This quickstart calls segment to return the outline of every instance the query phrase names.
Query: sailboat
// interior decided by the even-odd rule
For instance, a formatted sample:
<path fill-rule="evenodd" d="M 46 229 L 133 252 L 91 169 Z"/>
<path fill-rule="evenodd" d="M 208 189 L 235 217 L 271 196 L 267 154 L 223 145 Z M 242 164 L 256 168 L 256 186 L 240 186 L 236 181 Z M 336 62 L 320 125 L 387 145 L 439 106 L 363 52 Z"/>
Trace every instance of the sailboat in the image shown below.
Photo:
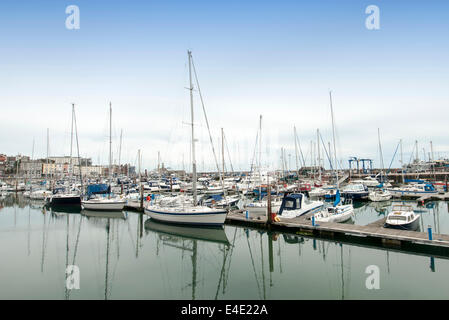
<path fill-rule="evenodd" d="M 193 202 L 176 202 L 171 206 L 163 206 L 163 205 L 147 203 L 144 212 L 153 219 L 161 222 L 193 225 L 202 226 L 222 226 L 226 218 L 227 212 L 225 209 L 210 208 L 206 206 L 198 205 L 197 196 L 197 176 L 195 154 L 194 118 L 193 99 L 192 68 L 192 56 L 191 51 L 188 51 L 189 73 L 190 85 L 189 89 L 190 93 L 191 121 L 191 130 L 192 134 L 191 138 L 192 156 L 192 180 Z"/>
<path fill-rule="evenodd" d="M 82 205 L 83 209 L 91 210 L 122 211 L 126 203 L 126 200 L 121 198 L 122 197 L 112 195 L 110 186 L 106 190 L 108 190 L 108 196 L 99 197 L 93 193 L 94 197 L 89 196 L 86 200 L 82 200 Z M 112 107 L 110 102 L 110 130 L 109 153 L 109 183 L 110 185 L 112 179 L 112 153 L 111 149 L 112 145 Z M 100 195 L 100 192 L 96 193 Z"/>
<path fill-rule="evenodd" d="M 262 199 L 263 191 L 264 186 L 266 189 L 269 184 L 269 171 L 263 174 L 261 170 L 262 163 L 261 160 L 261 143 L 262 119 L 262 115 L 260 115 L 259 126 L 259 134 L 258 136 L 259 140 L 258 144 L 259 148 L 258 178 L 256 181 L 258 185 L 258 192 L 256 192 L 259 198 L 258 200 L 254 201 L 247 201 L 244 205 L 243 210 L 247 212 L 249 217 L 256 217 L 267 216 L 268 206 L 268 199 Z M 282 204 L 282 200 L 278 199 L 274 199 L 271 203 L 271 209 L 272 213 L 278 213 L 279 210 Z M 262 184 L 266 182 L 266 185 Z"/>
<path fill-rule="evenodd" d="M 63 206 L 67 205 L 74 206 L 81 206 L 81 196 L 78 190 L 71 188 L 71 184 L 73 175 L 72 152 L 73 140 L 73 126 L 75 121 L 75 128 L 76 130 L 75 107 L 72 103 L 72 116 L 71 133 L 70 156 L 70 165 L 69 169 L 70 171 L 69 190 L 64 190 L 64 192 L 57 192 L 55 188 L 52 196 L 48 198 L 48 204 L 51 206 Z M 80 160 L 78 156 L 78 165 Z M 76 137 L 76 138 L 78 142 L 78 137 Z"/>
<path fill-rule="evenodd" d="M 354 215 L 354 209 L 352 204 L 342 204 L 341 201 L 340 195 L 338 178 L 337 157 L 336 150 L 335 133 L 334 118 L 332 104 L 332 96 L 330 91 L 330 103 L 332 122 L 333 136 L 334 152 L 335 162 L 336 184 L 336 193 L 335 200 L 332 206 L 328 207 L 314 215 L 316 221 L 321 222 L 344 222 L 350 220 Z"/>

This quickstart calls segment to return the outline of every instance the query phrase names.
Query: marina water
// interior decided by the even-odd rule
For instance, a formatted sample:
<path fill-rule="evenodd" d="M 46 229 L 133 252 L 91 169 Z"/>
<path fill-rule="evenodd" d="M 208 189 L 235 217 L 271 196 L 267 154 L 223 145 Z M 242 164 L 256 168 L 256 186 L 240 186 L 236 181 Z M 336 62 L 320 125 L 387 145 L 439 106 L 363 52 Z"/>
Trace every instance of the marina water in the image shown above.
<path fill-rule="evenodd" d="M 172 227 L 155 223 L 145 215 L 130 211 L 119 213 L 103 213 L 79 211 L 65 212 L 43 208 L 43 204 L 25 199 L 18 193 L 0 200 L 0 299 L 269 299 L 449 299 L 449 259 L 437 258 L 389 249 L 372 248 L 290 234 L 270 233 L 226 225 L 224 230 Z M 441 201 L 419 206 L 411 202 L 422 218 L 420 222 L 425 229 L 430 225 L 435 233 L 449 233 L 449 205 Z M 381 204 L 363 202 L 355 204 L 355 223 L 365 225 L 386 216 L 392 203 Z M 79 268 L 79 289 L 68 289 L 66 285 L 66 267 L 73 264 Z M 366 270 L 370 266 L 378 267 L 378 288 L 367 288 L 367 278 L 374 276 Z"/>

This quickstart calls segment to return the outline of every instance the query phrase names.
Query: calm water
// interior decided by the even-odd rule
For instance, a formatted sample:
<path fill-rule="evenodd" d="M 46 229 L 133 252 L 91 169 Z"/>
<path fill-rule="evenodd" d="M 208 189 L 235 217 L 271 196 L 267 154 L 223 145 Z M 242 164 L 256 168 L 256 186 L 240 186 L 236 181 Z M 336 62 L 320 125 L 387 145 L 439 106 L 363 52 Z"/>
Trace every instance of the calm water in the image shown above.
<path fill-rule="evenodd" d="M 133 212 L 103 214 L 94 212 L 68 213 L 43 210 L 41 204 L 10 196 L 0 201 L 0 299 L 449 299 L 449 260 L 435 258 L 432 269 L 430 257 L 351 245 L 281 234 L 269 234 L 226 225 L 224 230 L 209 230 L 174 227 L 154 223 L 146 217 Z M 449 233 L 448 203 L 441 202 L 419 208 L 425 228 L 429 225 L 443 233 Z M 385 208 L 366 203 L 356 209 L 356 224 L 367 224 L 383 217 L 388 211 L 389 205 Z M 80 290 L 65 290 L 66 265 L 77 265 L 80 271 Z M 380 290 L 368 290 L 364 284 L 368 276 L 365 272 L 367 265 L 377 265 L 380 271 Z"/>

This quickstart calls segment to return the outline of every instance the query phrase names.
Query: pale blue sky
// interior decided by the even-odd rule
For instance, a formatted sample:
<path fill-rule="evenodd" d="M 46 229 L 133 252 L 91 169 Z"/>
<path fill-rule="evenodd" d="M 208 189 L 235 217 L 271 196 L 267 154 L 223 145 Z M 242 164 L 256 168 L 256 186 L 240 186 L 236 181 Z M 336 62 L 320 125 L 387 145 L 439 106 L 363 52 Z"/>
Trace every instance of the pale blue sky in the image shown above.
<path fill-rule="evenodd" d="M 142 148 L 145 167 L 156 167 L 157 151 L 168 166 L 181 168 L 183 155 L 187 168 L 190 155 L 189 148 L 189 112 L 187 50 L 192 50 L 215 142 L 219 140 L 219 129 L 224 126 L 234 167 L 248 169 L 257 130 L 259 113 L 263 115 L 263 162 L 279 168 L 280 147 L 286 147 L 294 168 L 293 124 L 297 126 L 304 153 L 308 153 L 318 127 L 327 142 L 331 139 L 328 89 L 333 91 L 338 137 L 338 154 L 347 166 L 348 156 L 371 157 L 378 163 L 377 127 L 380 127 L 385 164 L 389 164 L 399 139 L 404 139 L 404 158 L 408 162 L 415 139 L 419 141 L 420 155 L 430 151 L 429 141 L 433 140 L 435 152 L 449 157 L 449 145 L 446 132 L 449 115 L 449 1 L 346 1 L 114 1 L 1 1 L 0 6 L 0 152 L 10 154 L 30 154 L 34 137 L 36 156 L 45 156 L 46 128 L 50 128 L 50 148 L 53 155 L 69 154 L 71 102 L 76 103 L 81 154 L 92 157 L 95 162 L 106 163 L 108 151 L 108 102 L 113 101 L 114 154 L 118 155 L 119 130 L 123 129 L 122 161 L 136 162 L 137 149 Z M 198 168 L 212 169 L 213 160 L 198 99 L 195 99 L 198 126 Z M 80 8 L 80 30 L 65 29 L 65 7 L 73 4 Z M 365 7 L 373 4 L 380 8 L 380 30 L 365 29 Z"/>

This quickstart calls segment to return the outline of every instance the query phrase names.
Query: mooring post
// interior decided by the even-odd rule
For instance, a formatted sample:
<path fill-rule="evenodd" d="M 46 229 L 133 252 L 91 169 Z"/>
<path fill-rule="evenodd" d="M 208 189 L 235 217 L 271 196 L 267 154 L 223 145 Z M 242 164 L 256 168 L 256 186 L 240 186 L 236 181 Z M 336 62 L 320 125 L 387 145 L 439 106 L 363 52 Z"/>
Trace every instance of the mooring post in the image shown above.
<path fill-rule="evenodd" d="M 431 225 L 428 225 L 428 234 L 429 240 L 433 240 L 432 237 L 432 229 Z"/>
<path fill-rule="evenodd" d="M 312 216 L 312 226 L 315 226 L 315 218 L 316 217 Z"/>
<path fill-rule="evenodd" d="M 272 216 L 271 199 L 271 189 L 269 184 L 268 183 L 267 188 L 267 223 L 269 229 L 272 223 Z"/>
<path fill-rule="evenodd" d="M 249 219 L 249 211 L 247 210 L 246 209 L 245 214 L 246 219 Z"/>
<path fill-rule="evenodd" d="M 140 211 L 143 211 L 143 202 L 144 198 L 143 200 L 144 188 L 142 183 L 140 186 Z"/>

